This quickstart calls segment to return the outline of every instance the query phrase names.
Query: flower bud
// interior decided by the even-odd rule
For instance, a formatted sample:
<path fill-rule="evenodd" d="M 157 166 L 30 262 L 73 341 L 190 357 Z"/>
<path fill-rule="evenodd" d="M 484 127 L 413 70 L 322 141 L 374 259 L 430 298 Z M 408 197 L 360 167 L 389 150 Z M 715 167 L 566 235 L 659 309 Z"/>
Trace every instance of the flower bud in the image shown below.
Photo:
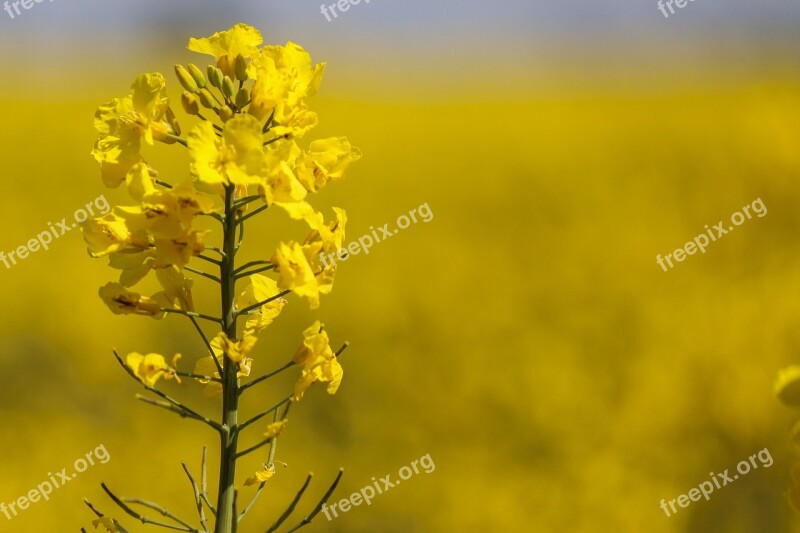
<path fill-rule="evenodd" d="M 236 93 L 235 104 L 240 109 L 248 105 L 250 98 L 249 92 L 246 88 L 242 88 Z"/>
<path fill-rule="evenodd" d="M 198 88 L 202 88 L 206 87 L 206 79 L 201 70 L 197 66 L 193 64 L 188 64 L 188 70 L 190 74 L 196 83 Z"/>
<path fill-rule="evenodd" d="M 226 122 L 231 119 L 234 115 L 233 111 L 226 104 L 218 109 L 216 111 L 220 119 L 224 122 Z"/>
<path fill-rule="evenodd" d="M 214 66 L 210 65 L 207 70 L 207 75 L 209 83 L 214 87 L 221 88 L 224 75 L 220 69 Z"/>
<path fill-rule="evenodd" d="M 170 106 L 167 109 L 165 118 L 172 129 L 175 135 L 181 135 L 181 130 L 180 125 L 176 116 L 174 112 Z"/>
<path fill-rule="evenodd" d="M 205 107 L 211 109 L 216 109 L 217 105 L 213 96 L 208 89 L 200 89 L 199 95 L 200 103 Z"/>
<path fill-rule="evenodd" d="M 188 71 L 184 67 L 180 65 L 175 65 L 175 72 L 180 83 L 186 91 L 193 92 L 193 93 L 198 91 L 198 87 L 195 81 Z"/>
<path fill-rule="evenodd" d="M 233 98 L 235 93 L 235 89 L 233 81 L 228 76 L 224 76 L 223 83 L 221 89 L 223 94 L 229 99 Z"/>
<path fill-rule="evenodd" d="M 245 81 L 248 79 L 247 72 L 247 62 L 245 58 L 240 54 L 235 57 L 235 76 L 237 80 L 241 81 Z"/>
<path fill-rule="evenodd" d="M 181 100 L 182 105 L 185 112 L 190 115 L 199 115 L 199 102 L 197 96 L 189 91 L 185 91 L 182 95 Z"/>

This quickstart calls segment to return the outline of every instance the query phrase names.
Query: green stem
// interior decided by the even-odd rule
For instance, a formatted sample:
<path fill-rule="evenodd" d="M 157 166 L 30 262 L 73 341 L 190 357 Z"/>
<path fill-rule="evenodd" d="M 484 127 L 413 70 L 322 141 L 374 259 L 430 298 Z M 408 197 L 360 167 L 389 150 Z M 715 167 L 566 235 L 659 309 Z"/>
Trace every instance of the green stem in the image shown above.
<path fill-rule="evenodd" d="M 225 356 L 222 379 L 223 391 L 223 426 L 224 430 L 221 434 L 221 451 L 217 516 L 215 533 L 234 533 L 237 519 L 235 508 L 235 478 L 238 437 L 238 411 L 239 389 L 237 373 L 237 365 Z M 225 191 L 225 205 L 223 249 L 224 253 L 220 268 L 222 311 L 222 328 L 230 340 L 236 340 L 237 336 L 234 300 L 235 296 L 235 262 L 236 230 L 234 187 L 228 184 Z"/>

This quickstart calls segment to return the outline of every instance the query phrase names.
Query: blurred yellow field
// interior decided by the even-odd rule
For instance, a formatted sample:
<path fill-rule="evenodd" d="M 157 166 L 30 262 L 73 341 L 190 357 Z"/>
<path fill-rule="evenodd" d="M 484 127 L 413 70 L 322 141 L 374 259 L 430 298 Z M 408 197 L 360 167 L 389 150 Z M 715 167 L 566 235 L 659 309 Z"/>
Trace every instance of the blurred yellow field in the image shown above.
<path fill-rule="evenodd" d="M 478 84 L 449 101 L 388 90 L 375 97 L 347 91 L 359 81 L 334 73 L 333 87 L 312 98 L 321 123 L 312 138 L 345 135 L 364 155 L 343 181 L 317 195 L 315 208 L 345 207 L 349 243 L 426 204 L 430 214 L 363 253 L 339 262 L 334 289 L 317 311 L 295 296 L 255 348 L 253 376 L 275 369 L 294 353 L 304 329 L 315 320 L 323 321 L 333 344 L 351 343 L 340 360 L 346 374 L 335 397 L 313 387 L 293 410 L 276 458 L 283 462 L 239 533 L 267 530 L 312 471 L 315 478 L 295 517 L 309 513 L 341 466 L 346 471 L 334 499 L 338 501 L 427 455 L 429 468 L 331 521 L 320 513 L 307 530 L 353 532 L 787 532 L 800 530 L 785 495 L 797 457 L 788 432 L 796 416 L 774 399 L 773 384 L 779 369 L 800 362 L 799 254 L 795 236 L 800 225 L 800 82 L 780 69 L 742 78 L 720 68 L 687 83 L 662 84 L 657 91 L 563 86 L 534 90 L 559 72 L 520 73 L 514 97 L 505 98 Z M 160 319 L 112 315 L 97 295 L 99 287 L 116 278 L 104 260 L 91 260 L 77 228 L 10 267 L 0 263 L 5 310 L 0 328 L 0 408 L 6 429 L 0 434 L 0 502 L 10 503 L 101 446 L 109 455 L 14 517 L 0 516 L 0 531 L 47 532 L 90 530 L 94 516 L 81 500 L 86 497 L 134 531 L 152 530 L 116 511 L 99 486 L 102 481 L 118 493 L 165 502 L 177 515 L 194 516 L 196 508 L 181 462 L 198 469 L 203 446 L 208 446 L 212 479 L 218 467 L 218 438 L 205 427 L 135 401 L 141 389 L 124 374 L 111 352 L 181 353 L 187 369 L 207 353 L 188 321 L 176 315 Z M 75 84 L 65 95 L 45 98 L 0 92 L 4 184 L 0 249 L 7 254 L 102 195 L 113 206 L 127 201 L 123 189 L 105 189 L 90 153 L 96 137 L 92 121 L 97 105 L 128 90 L 85 67 L 70 75 Z M 665 271 L 655 261 L 758 198 L 768 214 L 746 222 L 699 254 Z M 247 234 L 245 260 L 271 255 L 279 240 L 304 238 L 303 225 L 271 210 Z M 660 506 L 756 454 L 747 475 L 668 515 Z M 289 372 L 254 392 L 241 416 L 250 417 L 291 392 L 298 374 Z M 198 384 L 167 381 L 158 386 L 208 416 L 217 415 L 217 403 L 201 399 Z M 185 149 L 148 151 L 163 176 L 181 177 L 190 161 Z M 194 300 L 199 310 L 219 297 L 213 283 L 195 276 Z M 115 80 L 147 70 L 148 61 L 131 58 L 108 77 Z M 245 503 L 255 489 L 241 484 L 265 458 L 246 457 L 238 487 Z M 149 63 L 160 68 L 183 50 L 166 50 Z M 181 89 L 168 71 L 171 101 L 178 103 Z M 442 85 L 446 75 L 416 82 Z M 366 85 L 387 83 L 378 72 Z M 180 116 L 185 132 L 195 123 Z"/>

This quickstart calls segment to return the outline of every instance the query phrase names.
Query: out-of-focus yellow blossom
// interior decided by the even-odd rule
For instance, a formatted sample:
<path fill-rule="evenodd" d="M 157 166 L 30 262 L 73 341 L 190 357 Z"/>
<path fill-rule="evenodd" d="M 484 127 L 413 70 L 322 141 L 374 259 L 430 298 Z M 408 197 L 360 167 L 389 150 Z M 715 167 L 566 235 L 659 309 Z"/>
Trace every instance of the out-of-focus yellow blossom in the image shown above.
<path fill-rule="evenodd" d="M 169 105 L 166 93 L 166 81 L 160 73 L 140 74 L 132 84 L 132 93 L 128 96 L 114 99 L 99 107 L 95 115 L 95 128 L 100 135 L 92 153 L 96 161 L 101 164 L 101 175 L 106 187 L 117 187 L 124 181 L 128 172 L 133 165 L 141 161 L 140 149 L 142 140 L 152 145 L 155 140 L 166 142 L 175 142 L 168 136 L 174 133 L 173 127 L 165 119 Z"/>
<path fill-rule="evenodd" d="M 283 290 L 289 289 L 293 291 L 299 296 L 307 298 L 312 309 L 319 308 L 319 294 L 329 294 L 332 290 L 334 267 L 330 265 L 324 269 L 319 261 L 319 256 L 322 251 L 322 242 L 316 242 L 303 245 L 293 242 L 281 243 L 271 260 L 279 276 L 278 287 Z"/>
<path fill-rule="evenodd" d="M 252 476 L 247 479 L 244 483 L 245 486 L 249 486 L 259 484 L 267 481 L 274 476 L 275 472 L 275 466 L 271 465 L 267 466 L 265 465 L 263 470 L 257 472 Z"/>
<path fill-rule="evenodd" d="M 312 383 L 319 382 L 328 382 L 327 390 L 328 394 L 335 394 L 339 387 L 343 376 L 343 370 L 337 358 L 330 347 L 329 339 L 320 322 L 317 321 L 304 331 L 304 339 L 294 356 L 293 361 L 299 365 L 303 365 L 301 376 L 295 386 L 294 398 L 297 402 L 302 398 L 305 392 Z"/>
<path fill-rule="evenodd" d="M 774 389 L 776 395 L 781 402 L 790 407 L 796 408 L 800 408 L 800 366 L 794 365 L 782 370 L 779 374 L 775 383 Z"/>
<path fill-rule="evenodd" d="M 175 266 L 156 270 L 156 277 L 164 290 L 153 295 L 152 299 L 164 308 L 171 309 L 176 309 L 188 311 L 194 311 L 194 306 L 191 289 L 193 284 L 192 280 L 184 276 L 183 272 Z"/>
<path fill-rule="evenodd" d="M 238 185 L 253 185 L 261 183 L 266 164 L 263 143 L 262 126 L 253 116 L 242 114 L 235 117 L 225 124 L 221 138 L 216 135 L 211 123 L 203 122 L 190 132 L 188 141 L 192 162 L 193 173 L 202 185 L 219 194 L 223 192 L 221 186 L 230 183 Z"/>
<path fill-rule="evenodd" d="M 330 181 L 336 181 L 342 179 L 347 168 L 354 162 L 360 159 L 362 155 L 359 149 L 352 146 L 345 137 L 333 137 L 310 142 L 309 150 L 300 157 L 297 167 L 297 178 L 309 192 L 316 192 Z"/>
<path fill-rule="evenodd" d="M 115 314 L 134 314 L 159 318 L 163 316 L 160 305 L 154 301 L 137 293 L 129 291 L 119 283 L 108 283 L 99 289 L 99 295 L 109 308 Z"/>
<path fill-rule="evenodd" d="M 221 210 L 221 205 L 215 202 L 215 198 L 208 194 L 197 191 L 190 179 L 179 183 L 169 190 L 156 191 L 144 196 L 141 208 L 147 222 L 147 229 L 156 237 L 168 238 L 183 236 L 191 229 L 194 217 L 200 213 L 210 213 Z"/>
<path fill-rule="evenodd" d="M 211 343 L 212 347 L 221 351 L 221 353 L 233 362 L 238 364 L 245 360 L 246 356 L 252 349 L 257 341 L 257 338 L 253 336 L 246 336 L 240 340 L 232 341 L 224 332 L 220 332 Z"/>
<path fill-rule="evenodd" d="M 95 529 L 102 525 L 105 529 L 107 533 L 120 533 L 122 530 L 118 528 L 116 522 L 112 518 L 106 517 L 100 517 L 100 518 L 93 520 L 92 524 Z"/>
<path fill-rule="evenodd" d="M 274 279 L 258 274 L 254 274 L 248 277 L 249 283 L 236 299 L 236 308 L 243 309 L 273 297 L 280 292 Z M 287 302 L 285 298 L 277 298 L 259 307 L 259 311 L 253 311 L 247 317 L 243 331 L 243 337 L 255 336 L 269 326 L 282 311 Z"/>
<path fill-rule="evenodd" d="M 152 388 L 160 378 L 180 380 L 179 379 L 174 368 L 168 365 L 165 359 L 162 355 L 154 353 L 143 355 L 135 352 L 129 354 L 126 359 L 127 365 L 139 379 Z M 180 358 L 180 354 L 176 354 L 172 362 L 174 367 Z"/>
<path fill-rule="evenodd" d="M 270 440 L 280 435 L 283 430 L 288 423 L 288 419 L 284 419 L 279 421 L 271 423 L 267 426 L 267 430 L 264 434 L 265 440 Z"/>
<path fill-rule="evenodd" d="M 188 49 L 195 52 L 211 55 L 216 59 L 218 67 L 228 76 L 232 79 L 235 77 L 235 66 L 236 56 L 240 55 L 245 58 L 250 58 L 258 52 L 258 48 L 263 42 L 263 37 L 259 30 L 243 23 L 238 23 L 228 30 L 216 33 L 209 37 L 203 38 L 191 38 L 188 45 Z"/>

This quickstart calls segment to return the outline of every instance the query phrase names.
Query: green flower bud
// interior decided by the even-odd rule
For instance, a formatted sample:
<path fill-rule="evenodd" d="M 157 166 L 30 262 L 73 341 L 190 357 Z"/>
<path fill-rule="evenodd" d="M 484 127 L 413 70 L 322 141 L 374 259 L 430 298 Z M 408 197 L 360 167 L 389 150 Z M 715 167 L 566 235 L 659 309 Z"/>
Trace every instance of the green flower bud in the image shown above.
<path fill-rule="evenodd" d="M 209 83 L 214 87 L 221 88 L 223 80 L 223 74 L 221 70 L 213 65 L 209 65 L 207 69 L 207 75 Z"/>
<path fill-rule="evenodd" d="M 180 83 L 186 91 L 193 92 L 193 93 L 198 91 L 198 87 L 195 81 L 188 71 L 184 67 L 180 65 L 175 65 L 175 72 Z"/>
<path fill-rule="evenodd" d="M 217 109 L 217 104 L 213 96 L 208 89 L 200 89 L 199 95 L 200 103 L 205 107 L 211 109 Z"/>
<path fill-rule="evenodd" d="M 188 91 L 184 91 L 182 95 L 181 100 L 182 105 L 185 112 L 190 115 L 199 115 L 199 104 L 198 97 L 194 94 Z"/>
<path fill-rule="evenodd" d="M 245 88 L 241 88 L 236 94 L 235 103 L 236 106 L 241 109 L 248 105 L 250 99 L 250 95 L 249 91 Z"/>
<path fill-rule="evenodd" d="M 248 79 L 247 72 L 247 62 L 245 58 L 240 54 L 235 57 L 235 76 L 237 80 L 241 81 L 245 81 Z"/>
<path fill-rule="evenodd" d="M 196 83 L 199 88 L 203 88 L 206 87 L 206 79 L 201 70 L 197 66 L 193 64 L 188 64 L 188 70 L 190 74 Z"/>
<path fill-rule="evenodd" d="M 233 81 L 229 77 L 225 76 L 223 82 L 221 89 L 223 94 L 229 99 L 233 99 L 235 92 L 235 87 Z"/>

